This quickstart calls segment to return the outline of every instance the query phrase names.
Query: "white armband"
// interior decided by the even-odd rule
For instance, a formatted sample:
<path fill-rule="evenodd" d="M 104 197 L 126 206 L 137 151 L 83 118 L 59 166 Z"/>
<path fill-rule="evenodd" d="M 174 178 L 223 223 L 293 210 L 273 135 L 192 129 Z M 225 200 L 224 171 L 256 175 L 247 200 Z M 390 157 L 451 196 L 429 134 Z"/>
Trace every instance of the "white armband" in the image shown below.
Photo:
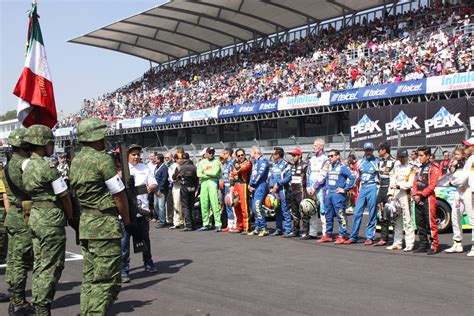
<path fill-rule="evenodd" d="M 125 188 L 125 187 L 122 181 L 118 175 L 115 175 L 115 176 L 105 181 L 105 183 L 108 189 L 111 194 L 115 194 L 120 192 L 124 190 Z"/>
<path fill-rule="evenodd" d="M 58 195 L 64 192 L 68 189 L 67 185 L 62 177 L 59 177 L 58 179 L 52 182 L 52 184 L 53 190 L 55 195 Z"/>
<path fill-rule="evenodd" d="M 26 171 L 25 170 L 30 161 L 29 157 L 27 160 L 26 158 L 23 162 L 21 167 L 22 171 Z"/>

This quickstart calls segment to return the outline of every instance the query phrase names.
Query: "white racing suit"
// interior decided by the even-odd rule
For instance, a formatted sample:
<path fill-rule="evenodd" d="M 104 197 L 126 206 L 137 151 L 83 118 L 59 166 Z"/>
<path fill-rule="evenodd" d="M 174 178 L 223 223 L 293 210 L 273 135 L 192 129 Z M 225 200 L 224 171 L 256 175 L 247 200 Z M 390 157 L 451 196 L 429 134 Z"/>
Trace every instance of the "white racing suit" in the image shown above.
<path fill-rule="evenodd" d="M 405 232 L 405 239 L 406 249 L 413 249 L 415 241 L 415 234 L 413 224 L 413 220 L 411 216 L 411 190 L 416 172 L 414 166 L 409 163 L 402 165 L 398 160 L 390 174 L 390 182 L 388 194 L 390 196 L 397 200 L 400 204 L 402 209 L 402 214 L 397 219 L 394 224 L 394 245 L 402 246 L 403 236 L 403 229 Z"/>
<path fill-rule="evenodd" d="M 318 228 L 317 224 L 318 216 L 320 216 L 323 237 L 326 233 L 326 220 L 324 202 L 325 197 L 324 190 L 325 180 L 330 166 L 328 158 L 323 151 L 318 153 L 314 153 L 308 161 L 307 168 L 306 184 L 306 188 L 313 188 L 315 192 L 312 198 L 319 201 L 320 208 L 318 214 L 311 216 L 310 223 L 310 228 L 309 235 L 315 237 L 317 236 Z"/>

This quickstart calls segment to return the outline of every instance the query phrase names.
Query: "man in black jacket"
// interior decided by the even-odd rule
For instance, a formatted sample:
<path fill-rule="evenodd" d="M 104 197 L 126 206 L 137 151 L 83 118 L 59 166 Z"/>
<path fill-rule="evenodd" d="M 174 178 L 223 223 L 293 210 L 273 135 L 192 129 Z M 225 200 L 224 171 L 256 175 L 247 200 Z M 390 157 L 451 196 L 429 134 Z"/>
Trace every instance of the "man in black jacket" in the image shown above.
<path fill-rule="evenodd" d="M 193 217 L 193 213 L 195 198 L 196 189 L 199 182 L 197 176 L 197 169 L 193 162 L 189 158 L 189 153 L 183 153 L 183 159 L 180 166 L 177 170 L 177 176 L 176 174 L 177 181 L 181 184 L 180 193 L 180 199 L 185 219 L 185 228 L 181 231 L 191 231 L 195 229 Z"/>
<path fill-rule="evenodd" d="M 159 220 L 158 228 L 166 226 L 166 211 L 165 206 L 169 190 L 168 170 L 168 166 L 164 162 L 164 158 L 163 154 L 156 154 L 156 166 L 154 170 L 154 175 L 158 185 L 155 193 L 154 204 L 155 215 Z"/>

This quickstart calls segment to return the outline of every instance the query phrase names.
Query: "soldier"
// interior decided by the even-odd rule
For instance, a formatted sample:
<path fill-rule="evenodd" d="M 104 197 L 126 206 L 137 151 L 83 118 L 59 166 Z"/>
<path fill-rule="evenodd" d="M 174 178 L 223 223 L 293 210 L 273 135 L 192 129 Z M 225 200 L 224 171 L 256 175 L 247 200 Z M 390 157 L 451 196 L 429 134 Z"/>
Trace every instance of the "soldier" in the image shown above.
<path fill-rule="evenodd" d="M 97 118 L 91 118 L 79 122 L 77 136 L 82 145 L 82 151 L 72 160 L 70 177 L 72 188 L 76 190 L 76 194 L 81 206 L 81 215 L 79 228 L 80 243 L 84 261 L 83 266 L 83 278 L 80 299 L 80 309 L 82 315 L 98 314 L 105 315 L 116 299 L 120 291 L 121 285 L 120 269 L 121 265 L 121 234 L 118 214 L 120 214 L 127 230 L 131 231 L 128 209 L 128 204 L 124 185 L 118 175 L 111 156 L 105 154 L 105 136 L 107 128 L 103 121 Z"/>
<path fill-rule="evenodd" d="M 34 309 L 32 305 L 26 301 L 25 294 L 25 289 L 27 278 L 27 272 L 33 266 L 32 249 L 32 242 L 31 237 L 26 220 L 29 215 L 31 202 L 25 191 L 22 181 L 22 174 L 21 165 L 30 155 L 25 146 L 23 139 L 26 133 L 26 129 L 16 129 L 9 134 L 8 142 L 12 147 L 12 158 L 5 169 L 3 182 L 6 184 L 6 190 L 10 206 L 5 221 L 9 242 L 9 253 L 7 261 L 6 281 L 8 286 L 8 290 L 11 294 L 9 310 L 10 314 L 17 315 L 34 314 Z"/>
<path fill-rule="evenodd" d="M 31 196 L 32 202 L 31 214 L 29 220 L 29 226 L 32 236 L 34 255 L 34 262 L 32 288 L 32 301 L 35 306 L 37 315 L 50 315 L 51 304 L 54 299 L 56 287 L 64 267 L 66 236 L 65 230 L 66 220 L 74 229 L 78 229 L 77 225 L 72 218 L 72 205 L 67 186 L 56 168 L 51 168 L 44 158 L 52 155 L 54 151 L 54 137 L 51 129 L 42 125 L 32 125 L 28 129 L 23 141 L 29 144 L 32 152 L 31 158 L 24 161 L 22 165 L 23 175 L 22 180 L 26 193 Z"/>
<path fill-rule="evenodd" d="M 0 254 L 2 257 L 6 257 L 6 250 L 7 246 L 6 242 L 7 236 L 6 231 L 4 225 L 4 221 L 6 213 L 6 208 L 8 201 L 5 185 L 2 179 L 3 177 L 3 166 L 0 162 L 0 173 L 2 174 L 2 178 L 0 178 Z M 11 298 L 8 294 L 0 293 L 0 302 L 8 302 Z M 4 258 L 0 258 L 1 263 L 4 263 Z"/>
<path fill-rule="evenodd" d="M 190 231 L 194 230 L 195 226 L 195 222 L 193 216 L 195 196 L 196 190 L 198 186 L 199 182 L 197 175 L 197 171 L 196 167 L 190 158 L 188 153 L 183 153 L 183 161 L 180 167 L 177 175 L 177 179 L 180 183 L 180 195 L 182 207 L 184 213 L 185 223 L 185 228 L 181 231 Z"/>

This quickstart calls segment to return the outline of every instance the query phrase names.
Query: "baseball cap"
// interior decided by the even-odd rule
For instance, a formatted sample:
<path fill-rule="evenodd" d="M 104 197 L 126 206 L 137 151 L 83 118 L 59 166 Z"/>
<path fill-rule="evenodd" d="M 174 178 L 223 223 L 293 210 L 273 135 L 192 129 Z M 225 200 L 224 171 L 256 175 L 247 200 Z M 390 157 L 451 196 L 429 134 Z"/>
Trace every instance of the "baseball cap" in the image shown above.
<path fill-rule="evenodd" d="M 471 146 L 474 146 L 474 137 L 472 137 L 466 140 L 464 140 L 463 139 L 462 144 L 469 147 Z"/>
<path fill-rule="evenodd" d="M 133 144 L 128 147 L 128 152 L 133 151 L 131 150 L 138 149 L 140 151 L 142 150 L 142 146 L 141 146 L 137 144 Z"/>
<path fill-rule="evenodd" d="M 206 150 L 207 153 L 210 154 L 215 154 L 215 149 L 212 147 L 208 147 Z"/>
<path fill-rule="evenodd" d="M 405 149 L 401 149 L 397 151 L 397 157 L 408 157 L 408 151 Z"/>
<path fill-rule="evenodd" d="M 298 148 L 296 148 L 289 153 L 291 155 L 300 155 L 300 156 L 302 155 L 302 151 Z"/>
<path fill-rule="evenodd" d="M 366 150 L 372 150 L 372 151 L 374 150 L 374 146 L 373 143 L 369 142 L 365 143 L 364 142 L 363 149 Z"/>

